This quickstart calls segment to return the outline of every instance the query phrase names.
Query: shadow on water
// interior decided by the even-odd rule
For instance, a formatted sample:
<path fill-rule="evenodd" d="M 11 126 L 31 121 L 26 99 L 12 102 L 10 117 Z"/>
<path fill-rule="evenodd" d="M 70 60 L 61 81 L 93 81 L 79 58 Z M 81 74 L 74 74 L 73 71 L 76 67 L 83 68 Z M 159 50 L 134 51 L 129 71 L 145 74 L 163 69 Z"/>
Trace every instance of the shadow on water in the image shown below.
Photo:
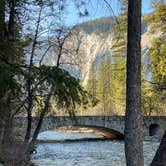
<path fill-rule="evenodd" d="M 102 137 L 104 138 L 84 138 L 74 139 L 70 139 L 56 140 L 38 140 L 37 143 L 42 144 L 43 143 L 47 143 L 45 144 L 50 143 L 62 143 L 77 142 L 82 142 L 85 141 L 83 142 L 89 141 L 87 142 L 91 142 L 95 141 L 93 142 L 100 141 L 109 141 L 107 140 L 111 141 L 115 141 L 113 140 L 120 141 L 125 141 L 122 139 L 116 139 L 106 138 Z"/>
<path fill-rule="evenodd" d="M 94 126 L 90 126 L 86 125 L 87 126 L 67 126 L 56 129 L 52 131 L 48 131 L 40 133 L 37 143 L 46 143 L 69 142 L 92 141 L 96 141 L 113 140 L 124 140 L 124 135 L 121 133 L 115 130 L 103 127 Z"/>

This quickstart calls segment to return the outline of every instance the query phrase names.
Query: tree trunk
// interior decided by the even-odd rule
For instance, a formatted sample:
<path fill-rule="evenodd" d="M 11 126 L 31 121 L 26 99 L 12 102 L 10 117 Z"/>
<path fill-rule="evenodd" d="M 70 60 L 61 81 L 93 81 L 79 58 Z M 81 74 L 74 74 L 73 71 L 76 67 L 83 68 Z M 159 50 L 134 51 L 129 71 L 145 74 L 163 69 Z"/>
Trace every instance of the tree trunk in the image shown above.
<path fill-rule="evenodd" d="M 32 116 L 33 102 L 34 93 L 33 95 L 34 88 L 33 90 L 32 86 L 33 82 L 32 84 L 33 79 L 31 77 L 31 68 L 33 67 L 33 63 L 35 52 L 37 41 L 37 40 L 39 33 L 39 29 L 41 18 L 42 11 L 43 7 L 43 5 L 41 5 L 40 8 L 38 15 L 38 18 L 36 24 L 35 35 L 33 40 L 31 53 L 30 57 L 29 68 L 29 73 L 28 73 L 29 75 L 27 84 L 29 85 L 27 86 L 28 92 L 28 103 L 27 116 L 28 114 L 27 118 L 28 122 L 27 127 L 25 138 L 24 141 L 26 147 L 29 141 L 31 136 L 32 124 Z"/>
<path fill-rule="evenodd" d="M 126 98 L 126 105 L 125 126 L 125 148 L 126 162 L 127 166 L 142 166 L 144 165 L 143 158 L 143 135 L 142 126 L 141 105 L 141 47 L 140 43 L 141 39 L 141 0 L 129 0 L 128 3 L 128 34 L 127 55 L 127 77 Z"/>
<path fill-rule="evenodd" d="M 13 143 L 13 122 L 12 122 L 13 120 L 9 118 L 6 117 L 5 120 L 4 133 L 2 143 L 2 147 L 1 145 L 2 149 L 1 156 L 4 161 L 10 160 L 11 158 L 11 156 L 15 155 L 13 154 L 12 153 L 13 149 L 11 148 Z"/>
<path fill-rule="evenodd" d="M 15 60 L 15 52 L 13 52 L 13 50 L 15 51 L 15 47 L 13 47 L 16 41 L 15 40 L 16 32 L 15 34 L 16 28 L 15 30 L 16 20 L 15 21 L 16 13 L 16 4 L 15 0 L 5 1 L 7 0 L 0 0 L 0 38 L 3 39 L 0 43 L 0 62 L 1 68 L 1 72 L 9 73 L 4 77 L 9 79 L 6 82 L 5 79 L 1 78 L 0 93 L 0 161 L 4 161 L 4 165 L 17 165 L 15 164 L 8 164 L 18 159 L 20 160 L 20 154 L 18 158 L 17 153 L 17 149 L 19 148 L 20 144 L 20 143 L 16 145 L 15 135 L 13 129 L 13 120 L 14 120 L 12 116 L 12 97 L 14 96 L 11 89 L 10 82 L 11 77 L 10 72 L 12 72 L 12 70 L 10 71 L 5 63 L 6 61 L 12 64 Z M 8 7 L 9 13 L 5 16 L 6 10 L 5 11 L 7 5 Z M 8 21 L 8 27 L 7 29 L 7 24 L 5 21 L 6 18 Z"/>
<path fill-rule="evenodd" d="M 9 16 L 8 31 L 10 40 L 14 40 L 13 41 L 15 40 L 15 28 L 16 20 L 15 22 L 16 13 L 16 9 L 15 8 L 16 4 L 15 0 L 11 0 L 13 1 L 9 1 L 9 3 L 10 11 Z"/>
<path fill-rule="evenodd" d="M 25 137 L 24 142 L 26 145 L 29 141 L 31 135 L 32 121 L 32 111 L 33 103 L 32 99 L 33 101 L 32 96 L 30 89 L 28 89 L 29 91 L 27 92 L 29 92 L 28 96 L 29 94 L 28 103 L 27 116 L 28 114 L 27 119 L 28 123 L 27 121 L 27 127 Z"/>
<path fill-rule="evenodd" d="M 3 137 L 4 129 L 4 117 L 3 119 L 4 113 L 3 115 L 4 108 L 3 99 L 4 93 L 6 88 L 1 86 L 0 91 L 0 151 L 1 149 L 1 145 Z M 0 38 L 3 39 L 4 39 L 5 33 L 5 0 L 1 0 L 0 3 Z M 3 57 L 3 42 L 0 42 L 0 57 Z M 0 60 L 0 65 L 1 63 L 1 58 Z M 3 72 L 2 70 L 1 72 Z"/>
<path fill-rule="evenodd" d="M 166 166 L 166 130 L 162 139 L 159 147 L 151 164 L 151 166 Z"/>
<path fill-rule="evenodd" d="M 28 148 L 28 152 L 29 152 L 33 151 L 35 147 L 33 146 L 35 146 L 38 135 L 42 126 L 43 120 L 44 117 L 49 108 L 49 104 L 51 96 L 51 94 L 52 90 L 51 90 L 49 95 L 47 97 L 45 103 L 45 105 L 41 112 L 37 126 L 35 130 L 31 141 Z"/>
<path fill-rule="evenodd" d="M 6 29 L 5 24 L 5 0 L 1 0 L 0 3 L 0 37 L 4 37 L 5 31 L 5 27 Z"/>

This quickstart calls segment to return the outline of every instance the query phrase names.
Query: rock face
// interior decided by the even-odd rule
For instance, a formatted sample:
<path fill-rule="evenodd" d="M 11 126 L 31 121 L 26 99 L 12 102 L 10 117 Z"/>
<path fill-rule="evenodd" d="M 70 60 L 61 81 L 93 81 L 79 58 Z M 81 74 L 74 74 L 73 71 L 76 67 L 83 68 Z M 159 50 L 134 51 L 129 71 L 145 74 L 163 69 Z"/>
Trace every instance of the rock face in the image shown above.
<path fill-rule="evenodd" d="M 98 66 L 103 58 L 106 56 L 111 55 L 112 50 L 111 49 L 113 42 L 113 33 L 111 29 L 113 24 L 113 19 L 111 18 L 103 18 L 94 21 L 88 22 L 78 25 L 71 30 L 71 35 L 66 39 L 64 44 L 63 47 L 63 53 L 60 60 L 61 64 L 60 66 L 65 69 L 69 71 L 72 75 L 82 80 L 84 85 L 85 84 L 88 78 L 89 71 L 92 61 L 95 61 L 96 66 Z M 56 47 L 53 47 L 44 58 L 43 63 L 47 65 L 55 65 L 57 60 L 56 53 Z"/>
<path fill-rule="evenodd" d="M 88 78 L 90 68 L 93 61 L 95 62 L 95 66 L 97 67 L 100 63 L 102 59 L 106 56 L 111 55 L 112 39 L 112 34 L 108 35 L 107 37 L 99 35 L 95 33 L 88 34 L 82 30 L 80 31 L 79 32 L 79 36 L 77 36 L 77 38 L 74 36 L 72 36 L 73 40 L 70 40 L 74 43 L 72 43 L 77 51 L 77 56 L 76 56 L 78 61 L 75 63 L 79 64 L 77 66 L 77 68 L 80 73 L 79 77 L 82 81 L 83 79 L 83 84 L 86 84 L 86 82 Z M 68 44 L 67 42 L 66 44 Z"/>
<path fill-rule="evenodd" d="M 113 40 L 114 33 L 112 29 L 112 27 L 114 23 L 113 19 L 108 17 L 109 18 L 103 18 L 92 21 L 86 22 L 82 24 L 78 25 L 72 29 L 71 34 L 65 41 L 60 62 L 61 62 L 60 66 L 70 72 L 70 74 L 82 80 L 83 84 L 85 85 L 88 79 L 89 72 L 91 65 L 92 61 L 95 62 L 96 70 L 100 63 L 102 59 L 103 59 L 107 56 L 111 56 L 113 49 L 112 51 L 112 46 L 116 41 Z M 146 24 L 144 23 L 142 26 L 142 42 L 141 40 L 142 48 L 142 60 L 145 65 L 145 68 L 147 76 L 150 80 L 151 75 L 150 73 L 149 66 L 150 60 L 149 62 L 148 54 L 151 42 L 154 37 L 159 37 L 160 33 L 153 35 L 149 34 L 148 29 Z M 59 48 L 53 47 L 47 54 L 42 62 L 47 65 L 55 65 L 57 60 L 57 49 Z"/>

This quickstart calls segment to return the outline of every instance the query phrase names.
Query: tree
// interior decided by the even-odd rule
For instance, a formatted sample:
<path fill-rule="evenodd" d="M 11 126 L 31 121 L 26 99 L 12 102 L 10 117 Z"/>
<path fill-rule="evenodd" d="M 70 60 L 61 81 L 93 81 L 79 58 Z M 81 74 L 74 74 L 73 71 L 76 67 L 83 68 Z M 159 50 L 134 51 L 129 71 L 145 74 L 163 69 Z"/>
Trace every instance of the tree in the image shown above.
<path fill-rule="evenodd" d="M 96 77 L 97 77 L 95 69 L 95 65 L 94 62 L 92 62 L 91 67 L 89 73 L 89 75 L 87 83 L 86 88 L 89 93 L 91 97 L 91 104 L 93 108 L 97 103 L 98 102 L 97 97 L 97 91 L 96 93 L 97 89 L 97 81 Z"/>
<path fill-rule="evenodd" d="M 121 12 L 113 28 L 114 32 L 114 37 L 113 39 L 114 41 L 112 49 L 113 49 L 112 62 L 112 72 L 115 76 L 113 80 L 113 98 L 114 96 L 116 110 L 120 111 L 119 112 L 119 114 L 124 114 L 125 110 L 125 103 L 126 77 L 126 65 L 127 47 L 127 13 L 128 1 L 126 0 L 120 0 L 121 4 Z"/>
<path fill-rule="evenodd" d="M 152 41 L 152 45 L 150 51 L 149 57 L 150 57 L 151 62 L 150 66 L 152 74 L 152 78 L 156 85 L 156 88 L 160 89 L 158 90 L 166 89 L 166 61 L 165 57 L 166 53 L 166 42 L 165 40 L 161 38 L 157 38 Z"/>
<path fill-rule="evenodd" d="M 156 1 L 152 1 L 153 6 L 155 10 L 154 11 L 154 12 L 147 17 L 146 20 L 151 26 L 151 32 L 161 31 L 162 32 L 162 36 L 153 40 L 152 43 L 149 56 L 151 60 L 151 65 L 150 65 L 152 73 L 152 78 L 154 89 L 160 91 L 162 100 L 165 100 L 165 90 L 166 82 L 165 71 L 166 73 L 165 64 L 165 53 L 166 45 L 165 41 L 166 35 L 165 37 L 166 27 L 165 28 L 166 22 L 165 16 L 166 12 L 166 5 L 164 1 L 160 0 Z M 165 166 L 166 164 L 166 154 L 165 156 L 166 150 L 166 130 L 165 132 L 162 139 L 158 149 L 155 155 L 151 164 L 151 166 Z"/>
<path fill-rule="evenodd" d="M 115 61 L 111 64 L 111 70 L 112 80 L 111 81 L 112 97 L 114 101 L 114 109 L 117 110 L 117 114 L 122 115 L 124 115 L 125 109 L 125 97 L 126 99 L 125 91 L 126 87 L 125 89 L 126 79 L 125 81 L 126 76 L 126 72 L 125 61 L 127 60 L 122 59 L 121 60 Z"/>
<path fill-rule="evenodd" d="M 141 47 L 140 43 L 141 37 L 141 0 L 129 0 L 128 3 L 128 33 L 127 40 L 128 38 L 127 47 L 127 77 L 126 98 L 126 104 L 125 125 L 125 146 L 126 164 L 129 166 L 142 166 L 144 165 L 143 156 L 143 132 L 142 127 L 141 106 Z"/>
<path fill-rule="evenodd" d="M 0 121 L 2 118 L 2 128 L 1 139 L 1 161 L 4 161 L 5 165 L 11 165 L 11 163 L 15 165 L 25 165 L 29 161 L 31 152 L 33 149 L 42 124 L 42 121 L 47 112 L 49 112 L 51 108 L 51 99 L 55 99 L 58 108 L 60 108 L 68 112 L 74 119 L 74 111 L 77 105 L 81 105 L 81 101 L 86 100 L 86 93 L 80 85 L 79 80 L 73 77 L 66 71 L 59 68 L 60 58 L 62 54 L 62 48 L 66 35 L 59 37 L 55 44 L 59 46 L 56 52 L 57 62 L 56 66 L 47 66 L 40 63 L 36 64 L 36 56 L 39 62 L 41 62 L 45 53 L 49 50 L 50 46 L 43 51 L 41 55 L 37 55 L 37 52 L 45 43 L 47 47 L 50 41 L 41 41 L 42 34 L 46 35 L 46 30 L 50 29 L 53 22 L 50 21 L 52 17 L 55 21 L 56 11 L 52 9 L 59 7 L 58 0 L 51 4 L 51 1 L 36 1 L 28 2 L 19 0 L 17 1 L 1 1 L 0 12 L 0 17 L 2 24 L 0 22 L 0 34 L 4 41 L 0 45 L 1 50 L 0 53 L 0 83 L 1 87 L 0 94 L 1 95 L 0 102 Z M 13 133 L 13 126 L 14 117 L 21 112 L 23 112 L 27 117 L 28 122 L 24 140 L 18 143 L 13 137 L 16 133 Z M 32 128 L 32 116 L 38 103 L 39 98 L 43 102 L 40 106 L 39 117 L 33 133 Z M 28 13 L 33 13 L 34 19 L 28 18 L 27 20 Z M 51 24 L 42 24 L 45 18 L 49 18 L 47 21 Z M 22 10 L 25 9 L 24 14 L 20 16 L 19 10 Z M 20 25 L 22 25 L 22 29 L 27 33 L 21 33 Z M 19 24 L 18 20 L 22 22 L 26 24 Z M 51 37 L 53 37 L 53 32 L 51 32 Z M 21 56 L 26 59 L 22 60 Z M 17 149 L 16 153 L 12 152 Z M 9 8 L 9 12 L 5 10 Z M 30 24 L 33 28 L 29 28 Z M 4 19 L 8 17 L 9 15 L 9 19 Z M 7 45 L 9 49 L 6 49 Z M 26 40 L 28 37 L 29 41 Z"/>
<path fill-rule="evenodd" d="M 164 1 L 163 0 L 159 0 L 157 1 L 152 2 L 152 7 L 154 8 L 155 12 L 152 12 L 154 13 L 147 15 L 149 16 L 146 16 L 145 20 L 149 25 L 150 23 L 151 28 L 151 32 L 154 33 L 160 30 L 161 31 L 162 31 L 165 36 L 166 28 L 166 21 L 165 17 L 166 11 L 166 5 Z"/>
<path fill-rule="evenodd" d="M 0 93 L 0 124 L 1 126 L 0 131 L 1 129 L 0 136 L 0 156 L 1 160 L 4 156 L 6 159 L 10 156 L 11 152 L 8 148 L 13 147 L 13 138 L 14 140 L 13 131 L 13 116 L 14 112 L 18 109 L 19 105 L 19 100 L 20 94 L 18 90 L 19 89 L 19 85 L 16 78 L 18 74 L 22 71 L 18 70 L 17 66 L 21 64 L 23 59 L 23 54 L 22 43 L 20 39 L 20 24 L 17 16 L 19 15 L 20 11 L 19 7 L 22 6 L 21 1 L 12 1 L 2 0 L 0 6 L 0 35 L 1 39 L 3 39 L 0 43 L 0 84 L 1 88 Z"/>
<path fill-rule="evenodd" d="M 141 109 L 142 115 L 149 116 L 151 116 L 158 115 L 158 116 L 163 114 L 164 116 L 164 105 L 162 101 L 161 103 L 161 92 L 155 90 L 157 89 L 154 89 L 154 85 L 150 82 L 146 80 L 146 76 L 144 67 L 140 68 L 142 69 L 141 76 L 142 80 L 141 85 Z"/>
<path fill-rule="evenodd" d="M 161 90 L 162 90 L 166 89 L 166 67 L 165 69 L 166 63 L 165 57 L 166 51 L 166 40 L 165 42 L 166 36 L 166 21 L 165 17 L 166 13 L 166 5 L 165 3 L 161 1 L 162 2 L 158 1 L 160 2 L 156 2 L 154 6 L 155 11 L 151 14 L 146 17 L 145 20 L 149 25 L 150 27 L 150 32 L 153 33 L 157 32 L 161 32 L 161 35 L 157 38 L 153 39 L 150 50 L 149 57 L 151 61 L 150 67 L 152 74 L 153 83 L 154 83 L 156 89 Z"/>
<path fill-rule="evenodd" d="M 111 69 L 111 61 L 109 56 L 107 56 L 101 63 L 99 66 L 98 71 L 97 78 L 98 82 L 97 87 L 97 94 L 98 98 L 101 102 L 104 114 L 105 113 L 111 113 L 112 111 L 113 104 L 112 103 L 112 89 L 111 85 L 112 85 L 111 83 L 112 79 L 111 81 L 112 76 Z"/>
<path fill-rule="evenodd" d="M 27 103 L 26 101 L 27 106 L 26 111 L 27 109 L 27 115 L 28 122 L 27 129 L 23 145 L 24 145 L 25 149 L 24 151 L 25 155 L 29 155 L 34 148 L 38 134 L 40 130 L 42 123 L 44 117 L 51 107 L 51 99 L 53 98 L 57 104 L 57 108 L 63 110 L 67 111 L 72 118 L 74 118 L 74 111 L 77 104 L 80 105 L 82 101 L 86 99 L 86 93 L 80 85 L 78 80 L 70 75 L 69 73 L 64 70 L 60 69 L 60 59 L 63 53 L 63 46 L 65 41 L 69 34 L 63 34 L 63 30 L 60 25 L 60 27 L 51 31 L 52 39 L 56 35 L 55 44 L 55 58 L 57 62 L 55 66 L 45 66 L 42 62 L 44 56 L 46 55 L 44 50 L 43 54 L 39 60 L 39 67 L 34 63 L 37 52 L 37 48 L 41 46 L 43 42 L 39 41 L 41 32 L 43 32 L 43 26 L 41 29 L 42 23 L 43 13 L 45 13 L 45 10 L 49 10 L 49 7 L 46 2 L 37 3 L 37 9 L 38 16 L 37 14 L 35 30 L 34 35 L 32 42 L 32 46 L 30 51 L 29 58 L 28 68 L 26 71 L 27 76 L 25 78 L 25 84 L 24 88 L 27 93 Z M 43 102 L 43 105 L 39 114 L 39 119 L 35 128 L 34 132 L 32 132 L 32 114 L 37 103 L 36 96 L 40 96 L 40 98 Z M 56 1 L 55 4 L 51 4 L 51 10 L 54 5 L 60 4 Z M 50 28 L 48 24 L 46 28 Z M 48 51 L 49 46 L 45 51 Z M 32 140 L 30 139 L 32 134 Z M 52 13 L 53 15 L 57 13 Z M 50 16 L 50 13 L 47 15 Z"/>

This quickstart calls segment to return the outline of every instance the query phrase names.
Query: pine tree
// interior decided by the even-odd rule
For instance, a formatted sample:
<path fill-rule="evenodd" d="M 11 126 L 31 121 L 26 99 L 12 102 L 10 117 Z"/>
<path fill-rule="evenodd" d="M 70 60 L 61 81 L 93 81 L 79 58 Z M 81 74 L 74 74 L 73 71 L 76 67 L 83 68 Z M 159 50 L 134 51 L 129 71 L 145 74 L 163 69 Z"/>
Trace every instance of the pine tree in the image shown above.
<path fill-rule="evenodd" d="M 109 56 L 107 56 L 106 59 L 103 60 L 100 65 L 99 65 L 97 78 L 98 82 L 97 87 L 97 91 L 98 97 L 101 102 L 101 103 L 104 113 L 112 113 L 113 111 L 112 93 L 112 86 L 111 88 L 112 84 L 111 83 L 112 79 L 111 81 L 112 76 L 111 69 L 111 61 Z"/>
<path fill-rule="evenodd" d="M 141 91 L 141 111 L 143 115 L 147 116 L 151 116 L 160 115 L 162 114 L 162 110 L 164 110 L 164 106 L 162 102 L 161 104 L 160 94 L 161 96 L 160 92 L 158 92 L 154 89 L 152 84 L 150 82 L 146 81 L 146 76 L 145 72 L 144 67 L 142 67 L 142 71 L 141 76 L 142 80 Z"/>
<path fill-rule="evenodd" d="M 151 61 L 150 67 L 152 74 L 152 78 L 156 85 L 156 88 L 158 88 L 162 90 L 166 89 L 166 40 L 161 38 L 157 38 L 152 41 L 152 45 L 151 47 L 149 56 Z"/>
<path fill-rule="evenodd" d="M 161 93 L 159 98 L 162 98 L 162 100 L 165 100 L 166 88 L 166 74 L 165 76 L 166 70 L 165 66 L 166 64 L 166 60 L 165 62 L 166 56 L 166 41 L 165 43 L 166 35 L 166 16 L 165 18 L 166 12 L 166 5 L 164 1 L 160 0 L 156 1 L 151 1 L 153 2 L 154 12 L 148 16 L 147 16 L 145 20 L 150 24 L 151 28 L 151 32 L 154 33 L 158 31 L 162 32 L 162 36 L 153 40 L 152 43 L 149 56 L 151 60 L 151 64 L 150 65 L 152 73 L 152 78 L 154 82 L 153 84 L 155 89 L 159 90 Z M 166 164 L 166 154 L 165 156 L 166 150 L 166 130 L 165 132 L 162 139 L 158 149 L 151 164 L 151 166 L 165 166 Z"/>
<path fill-rule="evenodd" d="M 20 89 L 21 85 L 19 81 L 19 75 L 23 69 L 19 68 L 19 67 L 22 62 L 23 56 L 23 51 L 22 44 L 20 36 L 20 23 L 17 18 L 20 12 L 21 1 L 12 1 L 2 0 L 0 3 L 0 36 L 1 40 L 0 45 L 0 97 L 0 159 L 5 160 L 8 162 L 13 156 L 9 155 L 12 153 L 9 151 L 13 149 L 13 144 L 15 141 L 13 132 L 13 128 L 14 114 L 18 105 L 20 104 Z"/>
<path fill-rule="evenodd" d="M 114 51 L 113 52 L 113 57 L 117 58 L 115 59 L 119 59 L 118 57 L 122 58 L 125 57 L 126 57 L 127 53 L 127 13 L 128 1 L 126 0 L 120 0 L 121 4 L 121 12 L 115 25 L 113 28 L 114 32 L 115 31 L 113 47 Z"/>
<path fill-rule="evenodd" d="M 154 9 L 154 12 L 145 17 L 145 20 L 148 24 L 150 28 L 150 33 L 162 32 L 161 33 L 161 35 L 159 37 L 152 40 L 151 45 L 149 52 L 150 64 L 150 69 L 152 74 L 152 78 L 151 83 L 152 81 L 153 96 L 155 100 L 153 100 L 153 103 L 156 110 L 155 112 L 158 113 L 163 111 L 165 106 L 164 102 L 166 98 L 165 96 L 166 92 L 166 67 L 166 40 L 165 42 L 166 36 L 166 21 L 165 17 L 166 13 L 166 4 L 161 0 L 157 0 L 159 1 L 152 1 L 152 5 Z"/>
<path fill-rule="evenodd" d="M 126 76 L 126 65 L 127 47 L 127 13 L 128 1 L 126 0 L 121 0 L 121 13 L 118 19 L 118 22 L 115 24 L 114 29 L 115 33 L 114 38 L 113 48 L 112 63 L 112 72 L 114 73 L 113 86 L 114 87 L 113 91 L 114 101 L 116 106 L 116 110 L 118 110 L 119 114 L 124 114 L 125 108 L 125 94 Z"/>
<path fill-rule="evenodd" d="M 43 5 L 47 10 L 49 6 L 51 12 L 47 12 L 49 17 L 52 11 L 52 5 L 42 1 L 34 1 L 31 3 L 20 0 L 2 0 L 0 3 L 0 38 L 3 39 L 0 43 L 0 115 L 0 161 L 4 161 L 4 165 L 28 165 L 24 163 L 29 162 L 31 152 L 34 148 L 35 143 L 41 127 L 43 119 L 46 114 L 50 109 L 51 105 L 50 101 L 53 97 L 56 104 L 57 108 L 67 111 L 71 117 L 74 117 L 74 110 L 76 109 L 76 105 L 81 105 L 87 98 L 86 93 L 80 85 L 79 80 L 73 77 L 66 71 L 62 69 L 59 69 L 59 66 L 47 66 L 41 65 L 37 67 L 34 63 L 34 58 L 37 44 L 41 45 L 37 40 L 39 36 L 41 28 L 41 15 L 44 19 L 42 11 Z M 36 11 L 37 19 L 32 21 L 30 20 L 35 30 L 31 33 L 35 34 L 30 44 L 33 48 L 29 48 L 28 53 L 22 49 L 22 43 L 25 35 L 20 33 L 20 20 L 26 22 L 25 19 L 26 14 L 20 16 L 19 10 L 24 10 L 21 1 L 26 3 L 26 9 L 25 13 L 33 8 L 33 12 Z M 24 140 L 18 143 L 15 139 L 16 134 L 11 131 L 13 131 L 15 116 L 22 112 L 28 115 L 27 122 L 28 120 L 27 129 Z M 39 118 L 33 127 L 32 131 L 32 115 L 36 105 L 39 105 L 38 100 L 39 96 L 43 103 L 42 107 L 39 112 Z M 30 57 L 26 62 L 21 59 L 31 51 Z M 59 48 L 57 52 L 59 56 L 62 53 L 61 48 Z M 37 5 L 37 11 L 34 9 Z M 26 63 L 29 59 L 30 63 Z M 56 1 L 54 5 L 57 5 Z"/>
<path fill-rule="evenodd" d="M 154 8 L 154 12 L 145 17 L 145 21 L 149 24 L 150 24 L 151 28 L 151 32 L 154 33 L 160 30 L 161 32 L 162 30 L 164 37 L 166 34 L 166 17 L 165 19 L 166 11 L 166 3 L 164 1 L 160 0 L 158 1 L 156 1 L 152 2 L 152 7 Z"/>
<path fill-rule="evenodd" d="M 97 88 L 97 81 L 96 79 L 97 75 L 96 77 L 95 63 L 93 62 L 92 61 L 89 73 L 89 75 L 87 83 L 86 88 L 89 93 L 91 97 L 90 103 L 91 101 L 91 106 L 94 107 L 97 103 L 97 96 L 96 92 Z"/>

